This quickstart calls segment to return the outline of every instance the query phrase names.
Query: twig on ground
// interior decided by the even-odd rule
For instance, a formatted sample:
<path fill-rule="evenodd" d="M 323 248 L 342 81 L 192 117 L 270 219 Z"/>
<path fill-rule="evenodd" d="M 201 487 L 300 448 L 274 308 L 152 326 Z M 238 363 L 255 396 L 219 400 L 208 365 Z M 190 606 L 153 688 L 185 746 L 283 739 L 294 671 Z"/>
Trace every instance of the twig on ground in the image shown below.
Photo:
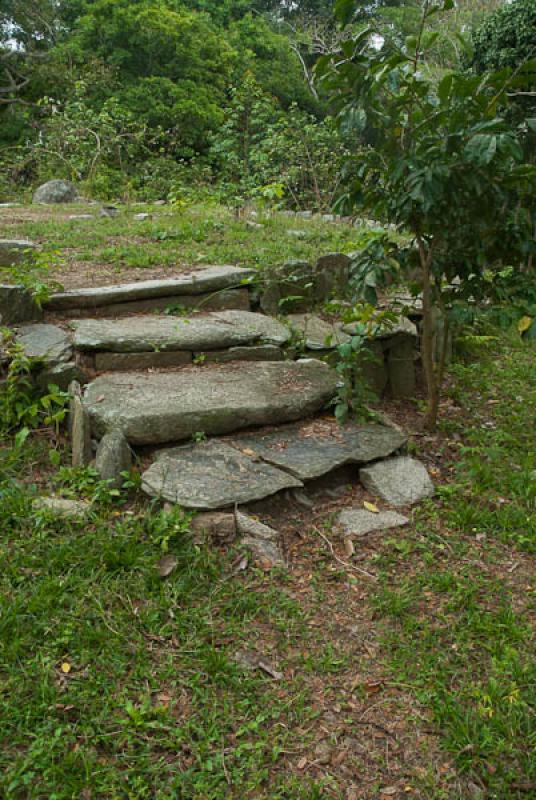
<path fill-rule="evenodd" d="M 356 572 L 365 576 L 372 580 L 376 581 L 378 580 L 377 576 L 338 557 L 334 550 L 332 543 L 316 526 L 313 526 L 313 531 L 318 534 L 327 545 L 334 560 L 346 568 Z"/>

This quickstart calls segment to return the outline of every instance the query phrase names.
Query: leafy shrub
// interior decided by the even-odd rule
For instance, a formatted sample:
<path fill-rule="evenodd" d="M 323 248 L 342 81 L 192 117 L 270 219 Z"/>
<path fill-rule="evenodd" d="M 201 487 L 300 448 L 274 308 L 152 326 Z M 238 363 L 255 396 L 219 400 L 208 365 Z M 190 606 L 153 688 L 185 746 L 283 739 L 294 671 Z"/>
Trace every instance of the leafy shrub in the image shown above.
<path fill-rule="evenodd" d="M 32 429 L 42 425 L 54 427 L 57 431 L 67 412 L 68 393 L 62 391 L 55 385 L 50 385 L 45 393 L 39 390 L 32 379 L 32 371 L 40 362 L 25 355 L 23 349 L 18 345 L 12 343 L 9 331 L 4 330 L 4 349 L 9 361 L 5 382 L 0 391 L 0 436 L 5 437 L 17 432 L 16 442 L 21 445 Z"/>

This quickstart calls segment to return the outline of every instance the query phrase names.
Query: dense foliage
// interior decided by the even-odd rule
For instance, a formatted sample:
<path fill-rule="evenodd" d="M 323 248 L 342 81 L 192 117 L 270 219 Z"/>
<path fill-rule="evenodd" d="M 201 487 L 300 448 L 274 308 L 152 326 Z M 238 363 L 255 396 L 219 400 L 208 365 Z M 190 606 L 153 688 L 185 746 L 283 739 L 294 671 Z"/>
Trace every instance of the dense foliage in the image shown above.
<path fill-rule="evenodd" d="M 373 145 L 363 150 L 357 176 L 350 182 L 345 202 L 352 208 L 363 208 L 378 218 L 384 218 L 412 233 L 418 267 L 417 283 L 423 297 L 422 357 L 428 390 L 428 427 L 435 426 L 445 360 L 446 334 L 439 358 L 434 352 L 434 338 L 438 314 L 444 331 L 448 330 L 449 312 L 460 298 L 471 303 L 486 296 L 496 283 L 487 276 L 508 266 L 514 271 L 533 271 L 529 265 L 534 254 L 532 197 L 536 176 L 534 168 L 525 161 L 524 146 L 534 127 L 534 119 L 518 127 L 506 115 L 509 98 L 536 68 L 536 61 L 518 64 L 516 69 L 477 75 L 462 70 L 439 73 L 426 53 L 441 39 L 439 31 L 428 23 L 453 7 L 453 0 L 422 0 L 417 33 L 401 41 L 399 36 L 388 37 L 384 28 L 382 46 L 374 46 L 375 28 L 366 28 L 343 43 L 341 53 L 323 58 L 318 69 L 339 110 L 342 125 L 359 133 L 367 130 Z M 339 0 L 338 7 L 341 16 L 354 7 L 352 0 Z"/>
<path fill-rule="evenodd" d="M 221 187 L 224 199 L 259 197 L 267 194 L 295 207 L 327 208 L 336 196 L 347 151 L 356 150 L 354 141 L 326 120 L 331 110 L 328 98 L 313 77 L 317 57 L 338 49 L 350 33 L 341 30 L 334 15 L 334 0 L 126 0 L 43 0 L 38 4 L 25 0 L 4 0 L 0 12 L 0 193 L 6 198 L 52 177 L 68 177 L 84 185 L 84 192 L 102 197 L 137 196 L 151 198 L 176 194 L 178 186 L 191 187 L 200 181 Z M 403 38 L 416 32 L 419 3 L 415 0 L 356 1 L 352 5 L 352 34 L 373 17 L 382 32 Z M 436 65 L 450 65 L 467 57 L 467 39 L 471 30 L 501 1 L 463 0 L 449 17 L 449 43 L 432 51 Z M 485 65 L 488 34 L 480 33 L 476 66 Z"/>

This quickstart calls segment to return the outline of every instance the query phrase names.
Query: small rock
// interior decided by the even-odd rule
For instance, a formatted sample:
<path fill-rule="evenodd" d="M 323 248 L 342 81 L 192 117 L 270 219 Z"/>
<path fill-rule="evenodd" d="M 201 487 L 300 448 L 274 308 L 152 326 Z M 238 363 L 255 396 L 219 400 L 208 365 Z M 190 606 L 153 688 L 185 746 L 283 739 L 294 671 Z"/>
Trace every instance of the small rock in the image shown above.
<path fill-rule="evenodd" d="M 70 203 L 78 200 L 78 192 L 76 186 L 69 181 L 63 180 L 51 180 L 39 187 L 34 193 L 33 200 L 33 204 L 47 204 Z"/>
<path fill-rule="evenodd" d="M 190 527 L 195 543 L 204 543 L 211 541 L 217 544 L 228 544 L 233 542 L 236 538 L 237 532 L 236 521 L 234 513 L 228 512 L 208 512 L 206 513 L 199 513 L 191 522 Z"/>
<path fill-rule="evenodd" d="M 90 463 L 92 455 L 90 421 L 88 413 L 83 403 L 81 395 L 81 388 L 79 383 L 73 382 L 69 388 L 71 399 L 69 414 L 69 426 L 71 438 L 72 458 L 72 466 L 77 467 L 86 466 Z"/>
<path fill-rule="evenodd" d="M 307 232 L 301 230 L 295 229 L 288 229 L 286 232 L 287 236 L 298 239 L 302 240 L 307 238 Z"/>
<path fill-rule="evenodd" d="M 349 508 L 342 511 L 338 516 L 337 521 L 337 525 L 340 529 L 344 538 L 364 535 L 376 531 L 389 529 L 406 525 L 409 521 L 407 518 L 393 511 L 382 511 L 379 513 L 373 513 L 364 509 L 357 509 Z"/>
<path fill-rule="evenodd" d="M 41 319 L 43 316 L 43 312 L 34 299 L 30 291 L 23 286 L 15 285 L 5 285 L 0 285 L 0 323 L 3 325 L 14 325 L 23 322 L 27 322 Z"/>
<path fill-rule="evenodd" d="M 158 573 L 161 578 L 165 578 L 169 576 L 175 570 L 178 565 L 178 560 L 176 556 L 168 553 L 161 558 L 157 563 L 156 566 Z"/>
<path fill-rule="evenodd" d="M 304 313 L 306 314 L 290 314 L 287 318 L 291 328 L 296 330 L 303 336 L 307 349 L 312 350 L 327 350 L 335 348 L 339 345 L 350 341 L 350 337 L 342 331 L 340 323 L 331 323 L 324 320 L 317 315 Z"/>
<path fill-rule="evenodd" d="M 334 252 L 320 257 L 317 261 L 314 270 L 314 291 L 316 302 L 322 302 L 327 300 L 334 295 L 343 297 L 347 290 L 351 260 L 349 256 L 339 252 Z"/>
<path fill-rule="evenodd" d="M 332 753 L 332 748 L 327 740 L 323 740 L 316 745 L 314 753 L 315 759 L 316 762 L 322 765 L 330 764 Z"/>
<path fill-rule="evenodd" d="M 73 361 L 63 362 L 47 367 L 40 371 L 36 378 L 36 383 L 38 387 L 46 390 L 49 385 L 54 385 L 63 391 L 67 391 L 73 381 L 80 382 L 85 382 L 86 376 L 82 369 Z"/>
<path fill-rule="evenodd" d="M 119 210 L 117 207 L 110 205 L 105 205 L 107 206 L 102 206 L 99 212 L 99 216 L 111 218 L 119 216 Z"/>
<path fill-rule="evenodd" d="M 301 489 L 296 488 L 291 491 L 291 495 L 296 503 L 304 508 L 309 510 L 314 508 L 315 504 L 313 500 L 307 496 L 307 494 Z"/>
<path fill-rule="evenodd" d="M 167 201 L 162 199 L 161 199 L 153 202 L 152 204 L 156 206 L 163 206 L 167 204 Z"/>
<path fill-rule="evenodd" d="M 102 480 L 106 480 L 112 488 L 120 488 L 123 482 L 122 473 L 127 472 L 131 469 L 132 463 L 132 453 L 127 441 L 120 431 L 115 430 L 105 434 L 99 443 L 96 455 L 96 468 L 100 475 Z"/>
<path fill-rule="evenodd" d="M 313 267 L 307 262 L 296 260 L 291 260 L 266 272 L 264 283 L 265 287 L 261 295 L 260 304 L 263 311 L 267 314 L 275 314 L 293 311 L 307 311 L 314 302 L 313 275 Z"/>
<path fill-rule="evenodd" d="M 418 460 L 403 456 L 388 459 L 364 468 L 360 470 L 359 475 L 361 482 L 365 488 L 373 494 L 381 496 L 388 503 L 396 507 L 410 505 L 418 502 L 422 499 L 431 496 L 434 492 L 434 486 L 424 465 Z"/>
<path fill-rule="evenodd" d="M 32 504 L 34 509 L 46 511 L 58 516 L 70 518 L 82 518 L 86 516 L 91 508 L 88 502 L 52 496 L 37 498 Z"/>
<path fill-rule="evenodd" d="M 236 523 L 238 532 L 243 537 L 241 543 L 248 549 L 263 568 L 268 569 L 275 567 L 286 567 L 286 562 L 280 549 L 278 542 L 280 537 L 278 532 L 257 520 L 242 513 L 237 511 L 236 514 Z"/>
<path fill-rule="evenodd" d="M 246 226 L 252 229 L 262 229 L 266 226 L 262 223 L 258 223 L 252 220 L 248 220 L 247 222 L 246 220 Z"/>
<path fill-rule="evenodd" d="M 0 267 L 8 267 L 17 264 L 21 264 L 31 256 L 38 247 L 35 243 L 29 240 L 16 240 L 0 239 Z"/>
<path fill-rule="evenodd" d="M 148 213 L 138 213 L 134 215 L 133 219 L 136 221 L 146 221 L 150 219 L 151 219 L 152 215 Z"/>
<path fill-rule="evenodd" d="M 95 218 L 93 214 L 77 214 L 73 215 L 68 215 L 68 220 L 74 221 L 91 220 Z"/>

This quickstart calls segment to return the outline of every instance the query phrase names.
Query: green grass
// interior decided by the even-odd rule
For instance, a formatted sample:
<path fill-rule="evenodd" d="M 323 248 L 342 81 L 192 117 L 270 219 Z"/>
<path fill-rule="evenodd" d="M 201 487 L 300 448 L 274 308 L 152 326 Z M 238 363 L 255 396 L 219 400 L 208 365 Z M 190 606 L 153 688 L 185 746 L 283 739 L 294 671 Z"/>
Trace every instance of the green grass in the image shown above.
<path fill-rule="evenodd" d="M 395 680 L 411 688 L 419 702 L 429 709 L 447 750 L 454 756 L 457 770 L 473 778 L 486 797 L 504 800 L 536 796 L 536 663 L 534 659 L 534 614 L 536 610 L 533 560 L 536 544 L 536 366 L 534 349 L 510 341 L 494 350 L 475 354 L 471 362 L 453 367 L 456 380 L 450 395 L 460 408 L 460 416 L 442 424 L 447 435 L 462 435 L 454 482 L 440 490 L 440 500 L 420 508 L 413 530 L 401 541 L 390 540 L 378 561 L 384 570 L 382 584 L 373 601 L 383 624 L 384 639 Z"/>
<path fill-rule="evenodd" d="M 4 452 L 0 490 L 2 505 L 0 656 L 0 713 L 2 721 L 0 759 L 0 795 L 7 798 L 78 798 L 91 789 L 91 797 L 205 798 L 242 797 L 263 787 L 270 767 L 287 744 L 290 728 L 310 715 L 305 696 L 278 697 L 269 678 L 261 673 L 245 672 L 232 657 L 239 647 L 257 645 L 248 633 L 258 624 L 269 629 L 283 653 L 286 637 L 299 635 L 303 619 L 297 604 L 260 573 L 230 579 L 231 562 L 208 549 L 195 547 L 186 535 L 182 512 L 167 514 L 147 507 L 124 514 L 103 491 L 90 523 L 54 519 L 50 514 L 28 513 L 31 488 L 18 483 L 31 461 L 43 458 L 37 451 L 17 463 Z M 165 546 L 180 562 L 172 577 L 163 581 L 154 568 Z M 88 493 L 92 480 L 78 473 L 70 484 Z M 62 663 L 71 665 L 67 675 L 62 670 Z"/>
<path fill-rule="evenodd" d="M 372 753 L 350 760 L 363 800 L 377 800 L 390 764 L 399 757 L 415 798 L 422 800 L 463 800 L 474 797 L 474 785 L 490 800 L 519 800 L 536 795 L 534 617 L 536 611 L 533 560 L 536 542 L 536 352 L 510 337 L 493 342 L 454 366 L 438 439 L 411 442 L 411 453 L 426 449 L 450 478 L 433 499 L 418 508 L 408 529 L 373 540 L 360 564 L 379 575 L 379 584 L 365 583 L 334 560 L 318 535 L 294 519 L 302 549 L 300 567 L 287 573 L 233 572 L 237 550 L 225 553 L 191 543 L 187 517 L 179 511 L 166 513 L 135 494 L 115 496 L 88 470 L 70 470 L 67 450 L 58 447 L 59 470 L 53 475 L 49 452 L 57 442 L 33 433 L 19 450 L 0 444 L 0 795 L 8 800 L 67 800 L 97 798 L 308 800 L 345 797 L 350 778 L 330 765 L 319 775 L 296 767 L 302 757 L 314 764 L 317 738 L 328 737 L 335 745 L 347 735 L 360 736 Z M 250 228 L 220 207 L 196 207 L 144 223 L 133 222 L 134 207 L 118 219 L 71 223 L 40 210 L 41 222 L 12 224 L 4 235 L 36 237 L 71 263 L 101 263 L 118 270 L 168 263 L 223 262 L 268 266 L 292 257 L 312 259 L 329 250 L 349 250 L 360 232 L 346 226 L 267 216 L 264 229 Z M 384 741 L 377 745 L 369 730 L 358 727 L 369 707 L 393 709 L 408 729 L 424 718 L 442 747 L 432 764 L 419 744 L 410 755 L 423 766 L 420 775 L 402 749 L 387 760 Z M 32 497 L 45 490 L 94 500 L 89 521 L 69 521 L 31 510 Z M 240 649 L 256 650 L 275 660 L 286 678 L 277 683 L 259 670 L 246 671 L 234 657 Z M 368 699 L 366 682 L 379 676 L 387 686 L 412 698 L 408 708 L 392 693 Z M 179 566 L 166 580 L 159 578 L 156 565 L 166 549 L 175 555 Z M 340 722 L 320 723 L 322 703 L 340 706 Z M 383 643 L 367 660 L 359 647 L 360 625 L 364 638 Z M 445 757 L 458 778 L 449 785 L 437 777 Z M 284 230 L 299 227 L 309 231 L 307 240 L 291 239 Z M 331 536 L 333 508 L 319 524 Z"/>
<path fill-rule="evenodd" d="M 37 240 L 49 251 L 58 253 L 67 267 L 75 262 L 91 270 L 96 265 L 104 265 L 118 272 L 158 267 L 171 268 L 182 265 L 226 263 L 251 267 L 266 268 L 293 259 L 316 261 L 319 256 L 334 251 L 350 252 L 357 247 L 360 230 L 347 224 L 334 224 L 315 218 L 308 220 L 287 217 L 280 214 L 262 214 L 255 220 L 265 226 L 261 228 L 248 226 L 247 219 L 236 219 L 232 211 L 220 205 L 206 203 L 175 210 L 171 206 L 161 207 L 146 206 L 142 209 L 155 213 L 153 219 L 140 222 L 132 217 L 141 210 L 139 206 L 124 206 L 117 218 L 98 218 L 98 206 L 73 206 L 56 209 L 32 207 L 31 211 L 40 217 L 37 221 L 25 219 L 25 210 L 5 209 L 1 217 L 6 236 Z M 89 213 L 97 215 L 94 220 L 68 220 L 68 214 Z M 303 230 L 305 239 L 298 239 L 288 235 L 287 230 Z"/>

